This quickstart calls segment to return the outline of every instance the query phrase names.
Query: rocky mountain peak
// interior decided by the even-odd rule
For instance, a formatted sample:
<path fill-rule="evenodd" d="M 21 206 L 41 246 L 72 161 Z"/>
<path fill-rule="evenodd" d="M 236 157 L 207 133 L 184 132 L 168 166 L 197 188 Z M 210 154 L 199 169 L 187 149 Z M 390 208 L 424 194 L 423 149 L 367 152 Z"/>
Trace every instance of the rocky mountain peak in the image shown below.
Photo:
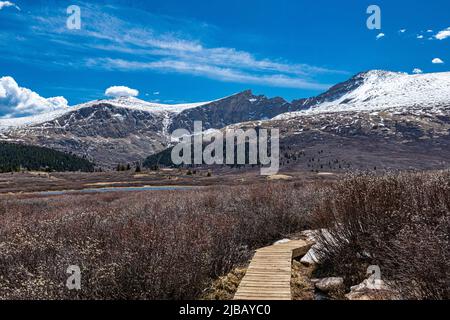
<path fill-rule="evenodd" d="M 377 78 L 378 79 L 382 79 L 394 77 L 401 75 L 407 75 L 407 73 L 397 72 L 376 69 L 374 70 L 370 70 L 356 74 L 352 79 L 369 79 L 369 78 L 373 79 Z"/>
<path fill-rule="evenodd" d="M 335 85 L 326 92 L 314 98 L 299 100 L 293 102 L 296 110 L 303 110 L 302 112 L 324 113 L 331 112 L 362 111 L 373 111 L 396 108 L 400 111 L 406 108 L 418 108 L 440 107 L 450 105 L 450 72 L 421 74 L 410 75 L 406 73 L 392 72 L 380 70 L 372 70 L 366 72 L 360 73 L 346 81 Z M 278 118 L 286 118 L 298 116 L 298 112 L 292 112 L 281 116 Z"/>

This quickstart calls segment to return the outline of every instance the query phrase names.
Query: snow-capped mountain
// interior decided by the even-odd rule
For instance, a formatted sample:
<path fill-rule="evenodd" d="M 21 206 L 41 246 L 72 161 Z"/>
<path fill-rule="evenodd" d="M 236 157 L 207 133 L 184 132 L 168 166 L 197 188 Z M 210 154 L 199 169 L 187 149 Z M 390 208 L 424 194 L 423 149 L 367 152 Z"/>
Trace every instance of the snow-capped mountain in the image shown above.
<path fill-rule="evenodd" d="M 67 152 L 73 152 L 78 155 L 87 157 L 99 164 L 113 167 L 118 163 L 123 163 L 141 160 L 148 155 L 159 151 L 167 147 L 171 140 L 170 133 L 179 128 L 193 129 L 193 122 L 197 120 L 202 121 L 205 129 L 219 129 L 230 124 L 259 119 L 269 119 L 279 114 L 290 111 L 290 104 L 280 98 L 270 99 L 263 96 L 254 96 L 250 90 L 214 101 L 188 104 L 168 105 L 151 103 L 134 98 L 125 97 L 108 100 L 98 100 L 72 107 L 65 110 L 52 112 L 32 117 L 0 120 L 0 140 L 18 142 L 48 147 Z"/>
<path fill-rule="evenodd" d="M 383 110 L 383 109 L 419 107 L 432 105 L 437 107 L 450 104 L 450 72 L 441 73 L 419 74 L 410 75 L 405 73 L 392 72 L 377 70 L 366 72 L 358 74 L 349 80 L 333 87 L 325 93 L 314 98 L 295 101 L 293 103 L 297 110 L 299 108 L 305 109 L 304 113 L 317 113 L 330 112 Z M 300 115 L 296 112 L 279 116 L 278 119 L 294 117 Z"/>
<path fill-rule="evenodd" d="M 90 108 L 99 105 L 109 105 L 118 108 L 123 108 L 131 110 L 141 111 L 151 113 L 160 113 L 173 115 L 178 114 L 186 110 L 208 104 L 211 102 L 206 102 L 186 104 L 177 104 L 173 105 L 153 103 L 145 101 L 132 97 L 120 97 L 113 99 L 95 100 L 62 110 L 54 111 L 34 116 L 8 119 L 0 119 L 0 130 L 4 130 L 33 125 L 36 125 L 51 121 L 66 114 L 71 114 L 80 110 Z"/>
<path fill-rule="evenodd" d="M 126 108 L 132 110 L 137 110 L 147 112 L 158 113 L 168 113 L 177 114 L 189 109 L 195 108 L 204 105 L 211 103 L 211 101 L 207 102 L 194 103 L 180 104 L 162 104 L 149 102 L 145 101 L 132 97 L 119 97 L 114 99 L 108 100 L 97 100 L 75 106 L 73 110 L 91 107 L 100 104 L 109 104 L 115 107 L 122 108 Z"/>
<path fill-rule="evenodd" d="M 280 129 L 281 167 L 289 167 L 293 170 L 321 172 L 325 171 L 334 172 L 362 170 L 404 169 L 449 169 L 450 162 L 450 72 L 433 74 L 411 75 L 382 71 L 370 71 L 359 74 L 347 81 L 335 86 L 325 93 L 314 98 L 294 101 L 292 109 L 305 109 L 301 111 L 289 112 L 278 116 L 268 121 L 248 122 L 237 126 L 244 128 L 254 127 L 267 128 L 276 128 Z"/>
<path fill-rule="evenodd" d="M 450 112 L 450 72 L 444 73 L 413 75 L 383 71 L 370 71 L 359 74 L 316 97 L 288 102 L 281 98 L 270 98 L 254 95 L 250 90 L 214 101 L 189 104 L 169 105 L 151 103 L 134 98 L 120 98 L 109 100 L 99 100 L 37 116 L 17 119 L 0 119 L 0 140 L 12 141 L 48 147 L 86 157 L 101 165 L 112 167 L 117 164 L 141 160 L 168 147 L 171 142 L 170 133 L 179 128 L 193 130 L 193 121 L 202 121 L 204 129 L 220 129 L 230 125 L 257 126 L 277 126 L 284 134 L 284 138 L 294 144 L 301 141 L 307 145 L 315 144 L 326 139 L 332 140 L 343 135 L 346 139 L 361 136 L 371 139 L 377 132 L 383 135 L 382 141 L 389 141 L 393 136 L 386 133 L 403 132 L 397 138 L 414 143 L 438 137 L 441 144 L 449 136 Z"/>

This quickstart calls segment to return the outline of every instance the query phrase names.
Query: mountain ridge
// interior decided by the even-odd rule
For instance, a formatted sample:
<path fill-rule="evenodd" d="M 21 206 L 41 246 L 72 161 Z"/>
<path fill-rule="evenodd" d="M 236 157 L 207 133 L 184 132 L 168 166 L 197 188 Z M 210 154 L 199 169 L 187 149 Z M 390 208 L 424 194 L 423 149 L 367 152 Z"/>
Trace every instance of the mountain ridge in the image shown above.
<path fill-rule="evenodd" d="M 141 160 L 166 148 L 171 144 L 170 133 L 179 128 L 193 131 L 193 121 L 202 121 L 204 130 L 217 129 L 248 122 L 273 121 L 282 126 L 288 126 L 288 121 L 295 121 L 304 116 L 318 117 L 329 112 L 350 113 L 358 120 L 358 112 L 366 114 L 375 111 L 391 109 L 399 111 L 411 109 L 410 111 L 425 110 L 427 114 L 441 112 L 444 117 L 448 116 L 446 107 L 450 106 L 450 72 L 415 75 L 378 70 L 360 72 L 348 80 L 335 85 L 327 91 L 315 97 L 289 102 L 280 97 L 269 98 L 263 95 L 254 95 L 252 91 L 248 90 L 220 99 L 208 102 L 173 105 L 157 104 L 133 98 L 120 97 L 112 100 L 97 100 L 76 106 L 62 112 L 55 112 L 30 118 L 0 120 L 0 141 L 20 142 L 52 148 L 64 152 L 72 152 L 109 167 L 114 167 L 119 163 L 133 162 Z"/>
<path fill-rule="evenodd" d="M 297 105 L 301 105 L 304 110 L 320 113 L 321 112 L 331 112 L 373 110 L 377 110 L 396 107 L 409 107 L 424 104 L 446 104 L 450 102 L 450 72 L 419 74 L 412 75 L 405 73 L 380 70 L 372 70 L 363 72 L 357 74 L 348 80 L 335 85 L 326 92 L 319 95 L 317 97 L 294 101 L 293 104 Z M 296 113 L 290 116 L 296 116 Z"/>
<path fill-rule="evenodd" d="M 290 102 L 281 97 L 268 98 L 263 95 L 256 96 L 250 89 L 211 101 L 189 103 L 173 104 L 165 104 L 147 101 L 132 97 L 119 97 L 112 99 L 101 99 L 90 101 L 67 108 L 63 110 L 59 110 L 27 117 L 0 119 L 0 130 L 6 130 L 10 128 L 37 124 L 46 122 L 62 115 L 101 104 L 109 104 L 116 107 L 120 107 L 147 112 L 164 112 L 176 114 L 201 107 L 216 104 L 221 101 L 232 99 L 236 97 L 248 97 L 248 99 L 267 99 L 278 102 L 280 104 L 290 104 L 288 111 L 294 111 L 305 110 L 315 108 L 320 104 L 338 99 L 346 93 L 352 91 L 360 86 L 369 79 L 378 78 L 376 79 L 385 81 L 387 79 L 401 76 L 409 79 L 436 76 L 447 81 L 448 86 L 450 82 L 450 72 L 429 73 L 412 75 L 402 72 L 397 72 L 382 70 L 370 70 L 358 73 L 349 79 L 333 86 L 325 92 L 313 97 L 295 99 Z M 450 93 L 446 96 L 450 99 Z M 340 108 L 339 111 L 344 111 Z"/>

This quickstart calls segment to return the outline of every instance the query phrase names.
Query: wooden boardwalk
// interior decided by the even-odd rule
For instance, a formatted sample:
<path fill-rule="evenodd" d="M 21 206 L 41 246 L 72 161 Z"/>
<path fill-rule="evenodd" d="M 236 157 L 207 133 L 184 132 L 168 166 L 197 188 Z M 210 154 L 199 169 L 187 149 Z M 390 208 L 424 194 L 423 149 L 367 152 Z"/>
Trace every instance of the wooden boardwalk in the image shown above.
<path fill-rule="evenodd" d="M 293 258 L 299 257 L 305 255 L 311 247 L 312 244 L 302 240 L 295 240 L 284 243 L 277 244 L 257 250 L 251 261 L 245 276 L 242 280 L 234 297 L 234 300 L 291 300 L 291 270 Z"/>

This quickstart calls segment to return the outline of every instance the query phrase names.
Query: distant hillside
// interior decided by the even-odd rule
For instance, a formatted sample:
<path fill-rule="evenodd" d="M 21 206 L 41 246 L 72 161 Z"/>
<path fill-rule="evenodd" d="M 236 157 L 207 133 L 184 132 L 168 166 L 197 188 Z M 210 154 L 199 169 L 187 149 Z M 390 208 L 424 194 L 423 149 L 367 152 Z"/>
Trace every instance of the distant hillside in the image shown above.
<path fill-rule="evenodd" d="M 147 168 L 166 167 L 176 167 L 178 166 L 174 165 L 171 159 L 171 154 L 173 147 L 169 148 L 155 154 L 149 156 L 144 160 L 143 165 L 143 166 Z"/>
<path fill-rule="evenodd" d="M 87 160 L 73 155 L 57 151 L 47 148 L 10 143 L 0 142 L 0 172 L 9 172 L 20 171 L 21 169 L 30 170 L 61 171 L 83 171 L 88 172 L 94 170 L 94 164 Z"/>
<path fill-rule="evenodd" d="M 143 161 L 143 166 L 151 169 L 161 167 L 194 167 L 197 165 L 175 165 L 172 161 L 172 153 L 173 147 L 170 147 L 157 153 L 149 156 Z M 252 166 L 256 166 L 250 164 L 250 158 L 249 153 L 250 147 L 248 142 L 245 142 L 245 161 L 246 165 L 237 165 L 238 161 L 237 157 L 238 153 L 238 147 L 235 143 L 234 148 L 234 164 L 229 165 L 225 164 L 221 166 L 235 167 Z M 227 144 L 227 140 L 225 138 L 223 141 L 223 157 L 226 157 Z M 194 163 L 194 150 L 192 147 L 191 152 L 191 163 Z M 257 137 L 259 137 L 259 127 L 256 127 Z M 202 153 L 208 144 L 204 143 L 202 149 Z M 257 165 L 260 165 L 259 159 L 259 155 L 257 153 Z M 259 150 L 259 143 L 257 143 L 257 150 Z M 242 143 L 240 146 L 242 147 Z M 270 151 L 270 144 L 269 149 Z"/>

